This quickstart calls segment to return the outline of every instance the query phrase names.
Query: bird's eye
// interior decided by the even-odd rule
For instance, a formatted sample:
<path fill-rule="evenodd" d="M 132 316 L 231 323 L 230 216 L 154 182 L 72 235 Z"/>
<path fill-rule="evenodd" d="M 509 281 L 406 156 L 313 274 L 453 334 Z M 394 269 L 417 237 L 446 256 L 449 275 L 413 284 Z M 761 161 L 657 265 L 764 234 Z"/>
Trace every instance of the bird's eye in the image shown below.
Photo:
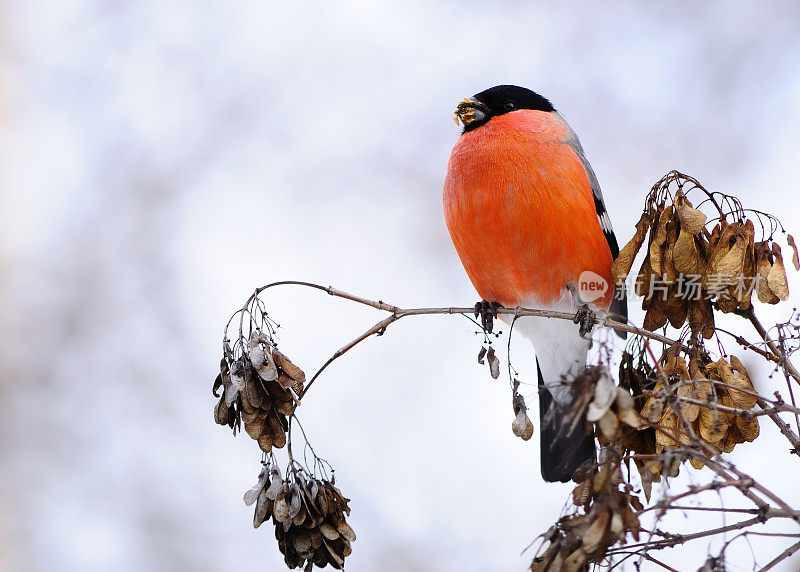
<path fill-rule="evenodd" d="M 515 109 L 516 109 L 516 105 L 512 102 L 511 103 L 510 101 L 505 103 L 504 107 L 506 111 L 511 111 Z"/>

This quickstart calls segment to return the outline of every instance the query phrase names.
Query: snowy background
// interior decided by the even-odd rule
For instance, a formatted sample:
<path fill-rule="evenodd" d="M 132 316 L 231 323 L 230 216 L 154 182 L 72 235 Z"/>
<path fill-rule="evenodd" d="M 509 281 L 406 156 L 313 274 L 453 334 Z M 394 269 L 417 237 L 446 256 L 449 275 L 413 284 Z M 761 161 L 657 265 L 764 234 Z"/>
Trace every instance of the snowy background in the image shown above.
<path fill-rule="evenodd" d="M 219 361 L 222 326 L 256 286 L 280 279 L 308 279 L 400 305 L 471 305 L 477 300 L 447 237 L 441 214 L 441 186 L 449 150 L 459 134 L 450 117 L 459 99 L 500 83 L 524 84 L 550 98 L 579 135 L 600 180 L 620 242 L 629 240 L 647 189 L 673 167 L 750 205 L 778 214 L 790 229 L 800 233 L 796 179 L 800 128 L 800 6 L 795 2 L 542 3 L 524 2 L 206 2 L 0 0 L 0 405 L 0 570 L 280 570 L 284 567 L 269 525 L 254 531 L 241 495 L 256 480 L 260 457 L 255 442 L 213 424 L 211 385 Z M 512 436 L 509 388 L 474 362 L 481 340 L 461 317 L 433 317 L 400 321 L 383 337 L 365 342 L 321 377 L 300 413 L 313 444 L 337 469 L 337 484 L 352 501 L 351 524 L 358 534 L 348 571 L 485 571 L 526 569 L 532 555 L 521 551 L 556 519 L 570 486 L 543 484 L 538 473 L 538 445 Z M 281 348 L 309 372 L 381 316 L 311 291 L 282 289 L 266 297 L 281 328 Z M 771 426 L 763 422 L 760 444 L 736 447 L 734 459 L 798 506 L 797 470 Z M 762 566 L 790 543 L 763 538 L 731 545 L 732 570 L 752 570 L 753 553 Z M 678 569 L 697 569 L 710 549 L 701 541 L 663 554 Z M 533 381 L 533 355 L 521 341 L 513 354 L 525 380 Z M 704 524 L 696 513 L 672 523 L 684 532 Z M 766 321 L 786 318 L 784 309 L 764 313 Z"/>

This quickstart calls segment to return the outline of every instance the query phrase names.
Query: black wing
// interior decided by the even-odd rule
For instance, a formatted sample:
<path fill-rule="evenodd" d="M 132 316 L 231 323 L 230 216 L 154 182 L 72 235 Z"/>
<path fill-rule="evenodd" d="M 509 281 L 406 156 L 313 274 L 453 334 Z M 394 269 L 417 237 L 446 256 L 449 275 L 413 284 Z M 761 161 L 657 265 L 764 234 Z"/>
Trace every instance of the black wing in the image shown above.
<path fill-rule="evenodd" d="M 599 183 L 594 172 L 585 155 L 577 136 L 572 131 L 572 137 L 566 141 L 573 149 L 581 161 L 588 175 L 593 193 L 595 206 L 599 224 L 608 243 L 613 259 L 616 259 L 619 254 L 619 246 L 611 224 L 609 216 L 605 207 Z M 624 285 L 615 288 L 614 296 L 608 313 L 623 323 L 627 321 L 627 295 Z M 626 332 L 616 332 L 623 339 L 627 337 Z"/>

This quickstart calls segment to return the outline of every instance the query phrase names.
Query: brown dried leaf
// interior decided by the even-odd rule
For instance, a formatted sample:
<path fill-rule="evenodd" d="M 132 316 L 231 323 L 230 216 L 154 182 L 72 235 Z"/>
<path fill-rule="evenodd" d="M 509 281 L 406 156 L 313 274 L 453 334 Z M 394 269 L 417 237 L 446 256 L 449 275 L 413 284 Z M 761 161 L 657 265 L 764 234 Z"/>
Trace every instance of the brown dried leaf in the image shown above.
<path fill-rule="evenodd" d="M 646 213 L 643 213 L 636 225 L 636 233 L 626 245 L 620 250 L 619 254 L 612 265 L 612 282 L 616 285 L 621 285 L 626 279 L 631 270 L 633 262 L 645 239 L 650 224 L 650 220 Z"/>

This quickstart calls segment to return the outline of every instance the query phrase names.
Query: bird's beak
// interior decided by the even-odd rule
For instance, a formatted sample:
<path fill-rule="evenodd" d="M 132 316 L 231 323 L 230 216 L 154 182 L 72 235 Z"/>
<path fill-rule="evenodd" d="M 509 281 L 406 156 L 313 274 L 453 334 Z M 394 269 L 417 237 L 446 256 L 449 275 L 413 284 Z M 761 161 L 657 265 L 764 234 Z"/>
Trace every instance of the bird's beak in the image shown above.
<path fill-rule="evenodd" d="M 465 127 L 474 121 L 479 121 L 485 118 L 488 114 L 488 110 L 485 105 L 479 101 L 472 98 L 464 98 L 458 105 L 455 111 L 454 120 L 457 125 L 461 122 Z"/>

